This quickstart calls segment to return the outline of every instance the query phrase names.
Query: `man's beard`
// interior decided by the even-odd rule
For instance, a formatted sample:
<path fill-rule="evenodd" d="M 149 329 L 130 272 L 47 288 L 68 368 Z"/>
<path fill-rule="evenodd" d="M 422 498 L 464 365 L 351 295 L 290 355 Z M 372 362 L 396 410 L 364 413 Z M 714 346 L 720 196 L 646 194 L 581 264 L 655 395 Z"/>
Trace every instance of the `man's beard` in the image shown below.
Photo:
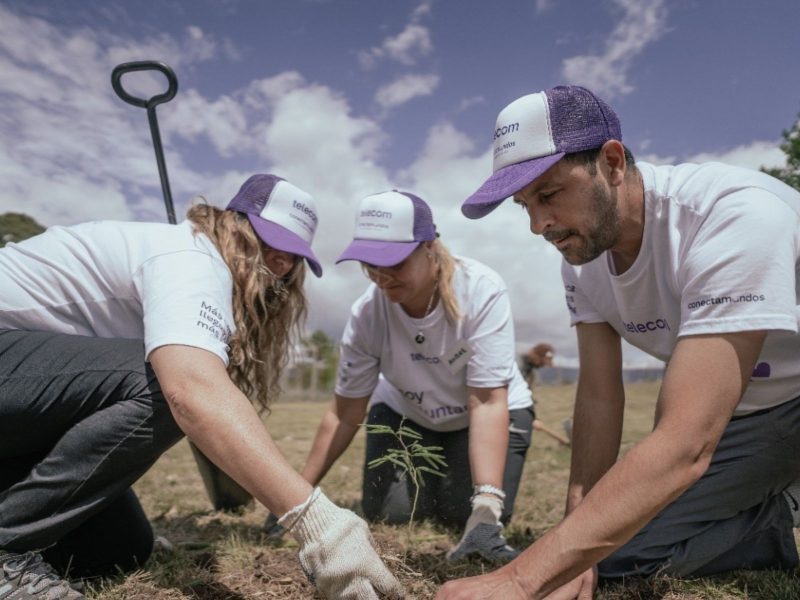
<path fill-rule="evenodd" d="M 615 245 L 619 239 L 621 234 L 620 220 L 615 199 L 609 191 L 597 182 L 591 191 L 592 202 L 589 208 L 590 214 L 590 230 L 585 234 L 581 234 L 578 230 L 572 229 L 547 232 L 544 237 L 551 242 L 573 235 L 577 238 L 574 243 L 564 250 L 562 254 L 567 262 L 573 265 L 580 265 L 590 262 Z"/>

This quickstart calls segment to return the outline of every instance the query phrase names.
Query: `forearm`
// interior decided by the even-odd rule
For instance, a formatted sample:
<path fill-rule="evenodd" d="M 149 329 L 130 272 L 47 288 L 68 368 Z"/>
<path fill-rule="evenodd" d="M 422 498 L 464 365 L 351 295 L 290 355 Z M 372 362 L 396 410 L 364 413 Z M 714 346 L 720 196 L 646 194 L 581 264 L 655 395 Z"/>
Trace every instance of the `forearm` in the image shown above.
<path fill-rule="evenodd" d="M 501 392 L 481 398 L 482 394 L 478 395 L 470 394 L 469 408 L 470 412 L 469 443 L 469 456 L 472 479 L 477 484 L 489 484 L 502 489 L 504 471 L 508 447 L 508 434 L 509 419 L 506 393 L 503 387 Z"/>
<path fill-rule="evenodd" d="M 317 485 L 325 475 L 333 464 L 349 446 L 358 429 L 359 426 L 341 421 L 333 409 L 329 409 L 323 417 L 314 439 L 311 450 L 301 473 L 304 479 L 312 485 Z"/>
<path fill-rule="evenodd" d="M 584 385 L 579 385 L 576 397 L 573 425 L 571 465 L 566 507 L 566 514 L 570 514 L 603 475 L 613 466 L 619 453 L 624 411 L 624 391 L 621 385 L 615 387 L 603 397 L 601 393 Z"/>
<path fill-rule="evenodd" d="M 622 355 L 619 335 L 606 323 L 580 324 L 576 328 L 581 366 L 576 396 L 572 436 L 572 451 L 570 477 L 566 506 L 566 515 L 573 511 L 595 484 L 616 461 L 619 452 L 624 414 L 625 397 L 622 376 Z"/>
<path fill-rule="evenodd" d="M 288 463 L 264 427 L 256 412 L 244 395 L 231 385 L 223 389 L 194 389 L 189 393 L 168 396 L 168 400 L 177 424 L 208 458 L 275 514 L 279 516 L 306 500 L 312 488 Z"/>

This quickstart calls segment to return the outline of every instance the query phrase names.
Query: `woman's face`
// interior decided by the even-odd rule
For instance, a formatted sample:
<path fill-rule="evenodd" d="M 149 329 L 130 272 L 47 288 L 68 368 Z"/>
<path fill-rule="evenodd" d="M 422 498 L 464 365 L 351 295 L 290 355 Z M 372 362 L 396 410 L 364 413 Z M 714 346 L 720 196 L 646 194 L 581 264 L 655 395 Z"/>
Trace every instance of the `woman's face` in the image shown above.
<path fill-rule="evenodd" d="M 301 258 L 297 255 L 273 248 L 264 244 L 263 256 L 265 264 L 273 274 L 280 278 L 284 278 Z"/>
<path fill-rule="evenodd" d="M 430 257 L 430 248 L 423 242 L 402 262 L 390 267 L 378 267 L 363 263 L 369 277 L 382 291 L 389 301 L 399 303 L 405 306 L 422 302 L 427 303 L 431 293 L 431 287 L 435 279 L 435 270 L 433 261 Z"/>

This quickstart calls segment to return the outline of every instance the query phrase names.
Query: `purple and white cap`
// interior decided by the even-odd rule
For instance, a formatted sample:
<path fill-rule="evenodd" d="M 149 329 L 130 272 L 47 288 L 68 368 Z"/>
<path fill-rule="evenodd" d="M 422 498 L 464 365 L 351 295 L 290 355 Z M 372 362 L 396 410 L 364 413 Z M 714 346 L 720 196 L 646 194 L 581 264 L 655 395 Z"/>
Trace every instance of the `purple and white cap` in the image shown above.
<path fill-rule="evenodd" d="M 318 220 L 315 203 L 310 195 L 282 178 L 274 175 L 256 174 L 248 178 L 227 206 L 227 210 L 245 213 L 257 235 L 264 243 L 273 248 L 305 258 L 312 272 L 319 278 L 322 274 L 322 268 L 311 247 Z"/>
<path fill-rule="evenodd" d="M 532 182 L 567 154 L 598 148 L 610 139 L 621 140 L 621 130 L 618 118 L 609 106 L 587 89 L 577 86 L 559 86 L 538 93 L 526 95 L 512 102 L 501 111 L 497 118 L 493 146 L 493 175 L 463 203 L 461 210 L 467 218 L 476 219 L 487 215 L 506 199 Z"/>
<path fill-rule="evenodd" d="M 430 208 L 425 202 L 414 194 L 394 190 L 367 196 L 361 200 L 357 209 L 354 239 L 337 260 L 337 264 L 347 260 L 355 260 L 375 266 L 382 267 L 394 266 L 407 258 L 422 242 L 434 240 L 437 236 Z"/>

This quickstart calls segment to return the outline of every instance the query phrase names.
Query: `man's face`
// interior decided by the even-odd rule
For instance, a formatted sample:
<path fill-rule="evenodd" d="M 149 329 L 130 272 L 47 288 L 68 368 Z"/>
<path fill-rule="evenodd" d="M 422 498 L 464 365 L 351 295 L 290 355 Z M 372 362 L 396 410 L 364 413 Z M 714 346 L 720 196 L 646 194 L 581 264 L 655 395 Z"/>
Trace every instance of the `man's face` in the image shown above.
<path fill-rule="evenodd" d="M 530 219 L 530 229 L 534 234 L 541 235 L 561 252 L 567 262 L 574 265 L 587 263 L 615 245 L 620 240 L 621 228 L 617 205 L 616 189 L 610 187 L 602 175 L 592 174 L 588 167 L 561 160 L 536 180 L 515 194 L 514 201 L 526 210 Z"/>

